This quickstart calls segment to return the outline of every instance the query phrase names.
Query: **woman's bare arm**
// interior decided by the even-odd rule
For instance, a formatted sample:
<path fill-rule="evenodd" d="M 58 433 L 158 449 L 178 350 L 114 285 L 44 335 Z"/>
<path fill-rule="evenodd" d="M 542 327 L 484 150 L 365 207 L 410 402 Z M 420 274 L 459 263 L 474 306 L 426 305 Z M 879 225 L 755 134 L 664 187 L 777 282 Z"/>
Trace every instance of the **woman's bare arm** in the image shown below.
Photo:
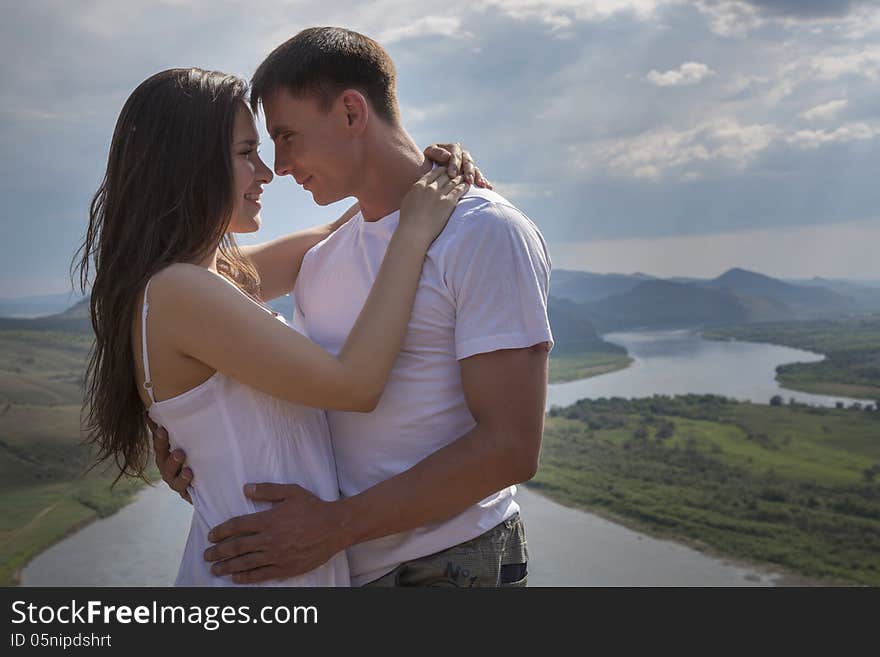
<path fill-rule="evenodd" d="M 444 170 L 435 169 L 420 180 L 402 202 L 400 224 L 393 236 L 369 296 L 337 358 L 278 321 L 217 274 L 197 265 L 174 264 L 154 277 L 150 290 L 151 317 L 161 317 L 152 333 L 180 352 L 241 382 L 280 398 L 319 408 L 369 412 L 377 404 L 403 341 L 426 252 L 434 238 L 441 232 L 467 185 L 448 178 Z"/>
<path fill-rule="evenodd" d="M 255 266 L 260 276 L 263 300 L 267 301 L 290 292 L 294 287 L 304 257 L 307 251 L 338 229 L 359 211 L 359 206 L 356 202 L 338 219 L 331 223 L 318 225 L 311 228 L 284 236 L 266 243 L 250 246 L 242 246 L 241 251 Z"/>

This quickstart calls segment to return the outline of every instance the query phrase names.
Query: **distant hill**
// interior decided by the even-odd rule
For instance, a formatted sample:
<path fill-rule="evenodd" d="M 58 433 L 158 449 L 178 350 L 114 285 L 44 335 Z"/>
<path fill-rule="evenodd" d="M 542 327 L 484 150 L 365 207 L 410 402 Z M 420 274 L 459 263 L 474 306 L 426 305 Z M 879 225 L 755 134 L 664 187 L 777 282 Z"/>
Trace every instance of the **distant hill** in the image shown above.
<path fill-rule="evenodd" d="M 655 278 L 644 274 L 598 274 L 589 272 L 565 270 L 561 269 L 552 271 L 550 294 L 555 297 L 581 303 L 596 301 L 612 295 L 625 293 L 646 280 L 651 280 Z"/>
<path fill-rule="evenodd" d="M 587 352 L 626 353 L 625 348 L 607 342 L 602 339 L 591 322 L 583 316 L 582 307 L 567 299 L 559 299 L 551 296 L 548 300 L 548 314 L 554 341 L 554 351 L 556 355 Z"/>
<path fill-rule="evenodd" d="M 655 278 L 645 274 L 600 274 L 562 270 L 554 271 L 551 281 L 551 294 L 576 303 L 576 315 L 593 323 L 600 332 L 640 328 L 672 328 L 694 326 L 713 326 L 834 316 L 880 308 L 880 289 L 845 281 L 828 281 L 813 278 L 808 282 L 785 281 L 736 267 L 713 279 L 678 277 L 667 279 Z"/>
<path fill-rule="evenodd" d="M 7 318 L 32 318 L 46 316 L 59 313 L 82 300 L 83 296 L 70 292 L 56 294 L 31 296 L 16 298 L 0 298 L 0 317 Z"/>
<path fill-rule="evenodd" d="M 816 277 L 812 279 L 798 280 L 788 280 L 787 283 L 800 286 L 827 289 L 851 299 L 863 310 L 880 310 L 880 282 L 872 281 L 855 282 L 842 280 L 827 279 Z"/>
<path fill-rule="evenodd" d="M 783 303 L 797 315 L 817 315 L 835 313 L 851 312 L 858 309 L 858 305 L 853 299 L 823 287 L 810 287 L 792 284 L 757 273 L 738 268 L 734 268 L 715 279 L 697 285 L 722 289 L 726 288 L 746 296 L 770 299 Z"/>
<path fill-rule="evenodd" d="M 661 280 L 642 282 L 627 293 L 612 296 L 599 301 L 582 305 L 582 313 L 591 319 L 600 331 L 641 328 L 672 328 L 686 326 L 719 326 L 747 322 L 750 313 L 745 303 L 729 290 L 706 289 L 690 285 Z"/>
<path fill-rule="evenodd" d="M 30 319 L 0 318 L 0 329 L 13 330 L 45 330 L 75 333 L 91 333 L 92 329 L 89 317 L 89 299 L 84 299 L 62 312 L 52 315 Z"/>

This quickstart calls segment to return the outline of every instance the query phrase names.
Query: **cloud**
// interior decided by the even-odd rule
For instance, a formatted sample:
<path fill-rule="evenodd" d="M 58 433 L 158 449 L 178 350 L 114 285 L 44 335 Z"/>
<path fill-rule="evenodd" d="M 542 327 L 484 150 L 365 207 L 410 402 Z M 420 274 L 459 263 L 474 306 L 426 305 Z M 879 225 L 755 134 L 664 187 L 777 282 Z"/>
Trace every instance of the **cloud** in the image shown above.
<path fill-rule="evenodd" d="M 851 12 L 854 7 L 860 4 L 868 4 L 871 0 L 747 0 L 748 4 L 755 6 L 771 15 L 805 19 L 837 17 L 845 16 Z"/>
<path fill-rule="evenodd" d="M 690 61 L 684 63 L 676 70 L 669 70 L 662 73 L 656 70 L 652 70 L 645 76 L 645 80 L 657 86 L 687 86 L 697 84 L 707 78 L 715 74 L 715 72 L 705 64 L 697 62 Z"/>
<path fill-rule="evenodd" d="M 711 30 L 716 34 L 726 37 L 744 37 L 755 30 L 774 23 L 784 27 L 796 29 L 803 26 L 812 26 L 816 27 L 845 25 L 847 30 L 858 30 L 859 23 L 874 10 L 874 0 L 697 0 L 696 6 L 709 20 Z"/>
<path fill-rule="evenodd" d="M 388 29 L 379 34 L 377 40 L 381 43 L 388 45 L 406 39 L 414 39 L 432 36 L 440 36 L 457 39 L 466 38 L 473 38 L 474 34 L 462 29 L 461 18 L 453 16 L 424 16 L 411 23 Z"/>
<path fill-rule="evenodd" d="M 840 99 L 827 102 L 802 112 L 800 116 L 810 121 L 817 120 L 827 120 L 832 118 L 849 104 L 847 99 Z"/>
<path fill-rule="evenodd" d="M 671 169 L 721 160 L 731 164 L 741 170 L 759 153 L 770 145 L 777 136 L 780 129 L 772 125 L 758 124 L 742 125 L 732 119 L 718 119 L 706 122 L 687 130 L 662 129 L 649 131 L 631 138 L 619 140 L 598 149 L 597 155 L 615 174 L 640 178 L 658 178 Z M 683 174 L 693 179 L 696 171 L 688 170 Z"/>
<path fill-rule="evenodd" d="M 841 50 L 826 54 L 824 53 L 810 58 L 808 63 L 814 75 L 823 80 L 835 80 L 846 75 L 859 75 L 875 81 L 880 77 L 880 45 L 870 44 L 857 49 Z"/>
<path fill-rule="evenodd" d="M 828 130 L 797 130 L 773 124 L 741 124 L 730 118 L 709 121 L 687 130 L 654 130 L 629 138 L 618 140 L 598 148 L 588 157 L 581 158 L 580 165 L 585 168 L 590 167 L 595 171 L 597 163 L 604 163 L 611 174 L 638 179 L 658 179 L 666 175 L 676 175 L 684 180 L 695 180 L 704 176 L 698 167 L 713 163 L 741 172 L 762 153 L 774 145 L 788 146 L 801 150 L 811 150 L 830 145 L 872 140 L 880 136 L 880 123 L 853 122 Z"/>
<path fill-rule="evenodd" d="M 805 149 L 815 149 L 828 144 L 872 140 L 880 135 L 880 125 L 871 125 L 864 123 L 850 123 L 831 130 L 798 130 L 785 137 L 787 142 L 798 148 Z"/>
<path fill-rule="evenodd" d="M 495 0 L 482 0 L 481 4 L 494 10 L 500 10 L 509 16 L 518 20 L 536 19 L 556 30 L 570 26 L 576 21 L 593 22 L 601 22 L 623 13 L 629 14 L 642 21 L 654 19 L 659 9 L 664 5 L 675 4 L 683 0 Z"/>
<path fill-rule="evenodd" d="M 875 213 L 877 196 L 874 171 L 880 154 L 877 84 L 880 73 L 880 11 L 869 3 L 801 1 L 565 0 L 451 0 L 431 10 L 403 0 L 354 1 L 280 0 L 255 7 L 241 0 L 131 0 L 123 4 L 106 0 L 73 3 L 33 0 L 18 4 L 0 24 L 4 53 L 0 66 L 5 92 L 0 101 L 0 190 L 8 204 L 0 220 L 0 283 L 25 288 L 50 270 L 63 286 L 71 253 L 83 228 L 89 198 L 100 180 L 115 119 L 127 95 L 143 79 L 164 67 L 194 65 L 249 75 L 270 49 L 308 25 L 344 25 L 384 42 L 397 65 L 402 113 L 409 132 L 421 146 L 436 141 L 463 141 L 488 177 L 555 239 L 639 237 L 851 220 Z M 319 208 L 290 181 L 277 180 L 267 187 L 263 230 L 252 239 L 268 239 L 336 217 L 344 208 Z"/>
<path fill-rule="evenodd" d="M 696 5 L 700 12 L 708 17 L 711 31 L 723 37 L 743 37 L 753 30 L 763 25 L 765 21 L 758 9 L 751 4 L 738 0 L 697 0 Z"/>

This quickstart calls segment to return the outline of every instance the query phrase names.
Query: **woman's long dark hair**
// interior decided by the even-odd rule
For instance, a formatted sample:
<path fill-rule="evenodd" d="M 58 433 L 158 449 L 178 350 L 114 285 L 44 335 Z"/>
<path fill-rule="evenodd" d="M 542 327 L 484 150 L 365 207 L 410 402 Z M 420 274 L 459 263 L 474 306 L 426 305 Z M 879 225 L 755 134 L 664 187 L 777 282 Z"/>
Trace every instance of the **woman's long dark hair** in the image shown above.
<path fill-rule="evenodd" d="M 151 276 L 172 263 L 201 261 L 219 246 L 218 269 L 256 299 L 260 297 L 258 273 L 242 255 L 226 231 L 233 207 L 233 170 L 231 146 L 235 117 L 247 94 L 247 84 L 236 76 L 193 68 L 160 71 L 140 84 L 128 98 L 119 116 L 112 139 L 105 175 L 91 203 L 89 227 L 72 265 L 84 293 L 89 286 L 90 266 L 94 267 L 90 304 L 95 340 L 86 371 L 83 429 L 87 441 L 97 447 L 97 464 L 113 458 L 122 475 L 142 477 L 151 452 L 135 375 L 131 327 L 140 293 Z"/>

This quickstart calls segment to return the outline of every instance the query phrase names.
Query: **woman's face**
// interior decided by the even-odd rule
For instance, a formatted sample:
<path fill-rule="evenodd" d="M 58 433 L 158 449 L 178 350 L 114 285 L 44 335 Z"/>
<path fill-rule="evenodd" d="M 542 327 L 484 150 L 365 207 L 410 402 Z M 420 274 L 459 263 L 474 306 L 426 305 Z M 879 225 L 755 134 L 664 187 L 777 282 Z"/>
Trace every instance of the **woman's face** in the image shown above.
<path fill-rule="evenodd" d="M 232 139 L 233 179 L 233 208 L 227 232 L 236 233 L 248 233 L 257 231 L 260 226 L 260 218 L 262 186 L 272 180 L 273 174 L 260 157 L 257 151 L 259 140 L 252 113 L 244 103 L 240 103 L 236 114 Z"/>

